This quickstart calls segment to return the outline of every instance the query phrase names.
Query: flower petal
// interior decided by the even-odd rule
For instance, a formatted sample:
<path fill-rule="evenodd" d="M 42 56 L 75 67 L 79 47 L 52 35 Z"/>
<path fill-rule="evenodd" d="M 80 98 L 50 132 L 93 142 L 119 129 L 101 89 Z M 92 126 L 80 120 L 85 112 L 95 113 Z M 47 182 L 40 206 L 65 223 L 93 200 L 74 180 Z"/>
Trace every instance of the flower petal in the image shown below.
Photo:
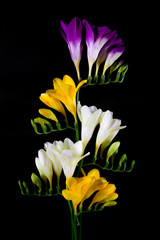
<path fill-rule="evenodd" d="M 66 36 L 67 32 L 67 25 L 62 21 L 60 21 L 60 32 L 65 41 L 68 43 L 67 34 Z"/>
<path fill-rule="evenodd" d="M 74 177 L 70 177 L 66 179 L 66 186 L 70 189 L 74 189 L 74 187 L 75 187 L 77 183 L 77 179 Z"/>
<path fill-rule="evenodd" d="M 78 44 L 76 43 L 81 41 L 82 33 L 82 26 L 81 21 L 78 17 L 74 17 L 68 25 L 67 30 L 67 35 L 68 41 L 73 43 L 74 45 Z"/>
<path fill-rule="evenodd" d="M 69 190 L 65 189 L 66 190 L 62 190 L 62 194 L 65 199 L 68 200 L 72 200 L 73 199 L 73 195 Z"/>
<path fill-rule="evenodd" d="M 67 120 L 67 118 L 66 113 L 64 108 L 61 102 L 57 99 L 53 97 L 46 93 L 43 93 L 42 95 L 41 93 L 40 100 L 48 106 L 56 110 L 57 111 L 62 113 Z"/>
<path fill-rule="evenodd" d="M 52 120 L 56 122 L 58 122 L 58 120 L 54 113 L 50 110 L 48 109 L 39 109 L 39 113 L 43 116 Z"/>
<path fill-rule="evenodd" d="M 86 29 L 86 42 L 87 46 L 91 46 L 89 45 L 94 43 L 94 33 L 91 26 L 88 21 L 84 19 L 82 22 Z"/>
<path fill-rule="evenodd" d="M 68 84 L 74 87 L 75 88 L 76 88 L 74 80 L 69 76 L 68 75 L 64 75 L 63 78 L 63 82 L 64 84 Z"/>
<path fill-rule="evenodd" d="M 80 87 L 86 83 L 87 83 L 87 80 L 84 80 L 80 82 L 76 88 L 76 93 L 78 91 Z"/>

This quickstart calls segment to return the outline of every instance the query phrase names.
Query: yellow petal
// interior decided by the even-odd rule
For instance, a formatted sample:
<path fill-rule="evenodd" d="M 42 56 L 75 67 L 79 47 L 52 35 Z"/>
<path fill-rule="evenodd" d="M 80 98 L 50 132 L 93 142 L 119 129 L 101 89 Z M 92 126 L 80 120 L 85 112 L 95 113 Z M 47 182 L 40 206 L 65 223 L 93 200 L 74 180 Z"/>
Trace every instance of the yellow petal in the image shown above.
<path fill-rule="evenodd" d="M 47 93 L 43 93 L 42 95 L 41 93 L 40 100 L 48 106 L 56 110 L 57 111 L 62 113 L 67 120 L 67 118 L 66 113 L 64 108 L 62 104 L 58 99 L 54 98 L 48 94 Z"/>
<path fill-rule="evenodd" d="M 100 178 L 100 174 L 98 169 L 93 169 L 86 175 L 92 177 L 96 179 L 99 179 Z"/>
<path fill-rule="evenodd" d="M 73 86 L 65 84 L 64 88 L 62 88 L 55 90 L 47 90 L 47 94 L 48 92 L 52 97 L 57 99 L 63 103 L 66 107 L 68 110 L 69 111 L 71 112 L 75 119 L 75 121 L 77 121 L 76 116 L 76 103 L 75 99 L 76 93 L 74 88 L 73 87 Z"/>
<path fill-rule="evenodd" d="M 73 199 L 73 195 L 69 190 L 65 189 L 66 190 L 62 190 L 62 194 L 65 199 L 68 200 L 72 200 Z"/>
<path fill-rule="evenodd" d="M 113 206 L 117 204 L 117 202 L 115 201 L 112 201 L 108 202 L 104 204 L 103 203 L 103 207 L 109 206 Z"/>
<path fill-rule="evenodd" d="M 73 188 L 77 183 L 77 179 L 74 177 L 70 177 L 66 179 L 66 184 L 69 189 Z"/>
<path fill-rule="evenodd" d="M 84 197 L 82 200 L 81 205 L 83 202 L 83 201 L 90 197 L 94 192 L 106 187 L 106 186 L 108 183 L 104 178 L 100 178 L 100 179 L 94 181 L 93 184 L 91 184 L 90 188 L 89 188 Z"/>
<path fill-rule="evenodd" d="M 68 84 L 74 87 L 75 88 L 76 88 L 74 80 L 69 76 L 68 75 L 64 75 L 63 78 L 63 83 Z"/>
<path fill-rule="evenodd" d="M 52 120 L 56 122 L 58 122 L 58 120 L 54 113 L 50 110 L 48 109 L 39 109 L 39 113 L 43 116 Z"/>
<path fill-rule="evenodd" d="M 79 88 L 87 82 L 87 80 L 84 80 L 80 82 L 76 88 L 76 93 L 79 89 Z"/>
<path fill-rule="evenodd" d="M 104 203 L 112 201 L 118 198 L 118 194 L 116 193 L 114 193 L 112 194 L 106 198 L 101 201 L 100 203 Z"/>
<path fill-rule="evenodd" d="M 107 184 L 107 186 L 103 189 L 99 190 L 94 197 L 90 205 L 90 208 L 94 203 L 98 202 L 101 202 L 102 201 L 110 195 L 114 193 L 116 189 L 115 185 L 113 184 Z"/>
<path fill-rule="evenodd" d="M 57 88 L 61 87 L 62 83 L 62 80 L 59 78 L 55 78 L 54 77 L 53 82 L 54 89 L 59 89 Z"/>

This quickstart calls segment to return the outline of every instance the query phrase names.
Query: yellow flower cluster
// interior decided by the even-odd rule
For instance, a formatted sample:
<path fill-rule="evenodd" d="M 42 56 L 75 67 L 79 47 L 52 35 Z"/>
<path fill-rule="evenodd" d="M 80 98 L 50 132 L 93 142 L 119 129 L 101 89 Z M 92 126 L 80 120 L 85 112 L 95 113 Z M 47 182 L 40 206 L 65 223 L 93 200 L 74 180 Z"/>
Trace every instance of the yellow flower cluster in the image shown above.
<path fill-rule="evenodd" d="M 98 191 L 93 198 L 89 206 L 90 209 L 94 203 L 102 203 L 104 207 L 107 206 L 112 206 L 116 204 L 114 200 L 118 198 L 118 194 L 116 193 L 115 192 L 116 188 L 114 184 L 110 184 L 105 178 L 101 177 L 98 169 L 92 169 L 88 174 L 80 178 L 74 177 L 70 177 L 66 180 L 66 184 L 67 188 L 62 191 L 62 194 L 66 200 L 71 200 L 73 204 L 74 208 L 75 214 L 77 214 L 77 207 L 79 203 L 82 207 L 84 200 L 88 199 L 91 195 L 97 191 Z"/>
<path fill-rule="evenodd" d="M 64 75 L 63 80 L 56 78 L 53 79 L 53 85 L 54 89 L 50 89 L 46 91 L 46 93 L 41 94 L 40 99 L 40 100 L 48 106 L 63 114 L 66 119 L 67 119 L 66 113 L 64 108 L 63 105 L 64 104 L 66 108 L 69 110 L 74 117 L 76 123 L 77 122 L 76 109 L 76 96 L 77 92 L 81 86 L 87 82 L 87 80 L 84 80 L 79 83 L 77 87 L 76 86 L 74 81 L 70 76 L 66 75 Z M 58 120 L 54 113 L 51 110 L 47 109 L 40 109 L 39 111 L 41 115 L 45 116 L 45 117 L 53 120 L 57 122 L 58 122 Z"/>

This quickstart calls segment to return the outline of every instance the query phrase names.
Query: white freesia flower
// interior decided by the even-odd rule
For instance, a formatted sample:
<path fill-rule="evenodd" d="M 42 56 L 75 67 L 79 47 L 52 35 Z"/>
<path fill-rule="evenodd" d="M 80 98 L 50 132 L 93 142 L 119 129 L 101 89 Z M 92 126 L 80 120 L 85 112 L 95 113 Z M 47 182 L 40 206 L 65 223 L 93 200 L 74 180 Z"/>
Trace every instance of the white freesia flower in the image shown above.
<path fill-rule="evenodd" d="M 56 173 L 57 179 L 57 184 L 59 187 L 59 181 L 62 170 L 62 166 L 59 160 L 55 155 L 52 150 L 53 149 L 57 148 L 56 147 L 56 145 L 54 144 L 52 144 L 48 142 L 46 144 L 45 142 L 45 147 L 47 155 L 48 155 L 52 162 L 54 171 Z M 57 149 L 58 151 L 58 148 Z"/>
<path fill-rule="evenodd" d="M 83 155 L 84 150 L 83 147 L 82 141 L 77 141 L 79 142 L 74 143 L 68 138 L 67 138 L 63 141 L 65 142 L 59 141 L 54 141 L 53 144 L 47 143 L 45 144 L 45 148 L 48 149 L 50 148 L 50 155 L 51 153 L 54 155 L 53 160 L 54 158 L 53 163 L 55 160 L 60 163 L 62 168 L 63 168 L 64 174 L 66 177 L 66 179 L 72 176 L 73 176 L 75 169 L 79 161 L 90 154 L 89 151 L 87 154 Z M 55 164 L 54 162 L 53 164 Z"/>
<path fill-rule="evenodd" d="M 97 136 L 96 141 L 96 145 L 95 156 L 97 156 L 98 148 L 99 150 L 100 145 L 102 145 L 101 148 L 101 153 L 103 153 L 104 149 L 109 145 L 120 129 L 122 129 L 126 127 L 127 126 L 120 126 L 121 124 L 121 120 L 115 119 L 113 119 L 113 113 L 108 110 L 107 111 L 102 113 L 101 116 L 100 123 L 100 127 Z"/>
<path fill-rule="evenodd" d="M 46 152 L 42 149 L 38 151 L 38 157 L 35 158 L 35 162 L 40 175 L 42 179 L 46 182 L 48 178 L 50 185 L 50 189 L 52 189 L 52 180 L 53 174 L 52 163 Z"/>
<path fill-rule="evenodd" d="M 102 111 L 101 109 L 98 109 L 94 106 L 89 107 L 85 105 L 83 106 L 82 107 L 79 101 L 78 103 L 77 110 L 78 116 L 82 124 L 81 131 L 81 137 L 83 144 L 83 146 L 84 150 L 86 146 L 90 140 L 93 134 L 94 130 L 98 124 L 99 122 Z"/>

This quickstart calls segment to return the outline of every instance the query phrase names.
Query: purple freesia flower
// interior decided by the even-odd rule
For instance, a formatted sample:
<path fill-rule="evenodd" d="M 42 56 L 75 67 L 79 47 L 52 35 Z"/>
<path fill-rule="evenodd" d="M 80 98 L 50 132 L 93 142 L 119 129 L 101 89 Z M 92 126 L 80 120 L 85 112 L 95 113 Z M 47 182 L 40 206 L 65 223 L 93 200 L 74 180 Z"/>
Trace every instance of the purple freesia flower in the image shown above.
<path fill-rule="evenodd" d="M 81 21 L 78 17 L 74 17 L 70 22 L 68 25 L 62 21 L 60 23 L 60 30 L 61 34 L 66 42 L 67 42 L 68 46 L 71 56 L 72 59 L 75 65 L 78 77 L 78 79 L 80 79 L 79 66 L 79 65 L 81 59 L 81 55 L 83 47 L 82 36 L 82 26 Z"/>
<path fill-rule="evenodd" d="M 87 53 L 89 68 L 89 76 L 91 76 L 91 72 L 93 64 L 96 60 L 101 49 L 104 45 L 114 34 L 113 31 L 111 34 L 111 30 L 108 27 L 104 26 L 100 27 L 92 26 L 92 28 L 90 24 L 89 24 L 87 20 L 83 20 L 82 22 L 85 27 L 86 31 L 86 39 L 87 49 Z"/>
<path fill-rule="evenodd" d="M 122 39 L 117 37 L 117 34 L 114 30 L 114 36 L 104 45 L 99 53 L 96 65 L 96 74 L 94 75 L 97 75 L 100 64 L 105 61 L 103 70 L 103 74 L 101 75 L 104 75 L 106 70 L 121 56 L 125 49 L 125 48 L 122 42 Z"/>

